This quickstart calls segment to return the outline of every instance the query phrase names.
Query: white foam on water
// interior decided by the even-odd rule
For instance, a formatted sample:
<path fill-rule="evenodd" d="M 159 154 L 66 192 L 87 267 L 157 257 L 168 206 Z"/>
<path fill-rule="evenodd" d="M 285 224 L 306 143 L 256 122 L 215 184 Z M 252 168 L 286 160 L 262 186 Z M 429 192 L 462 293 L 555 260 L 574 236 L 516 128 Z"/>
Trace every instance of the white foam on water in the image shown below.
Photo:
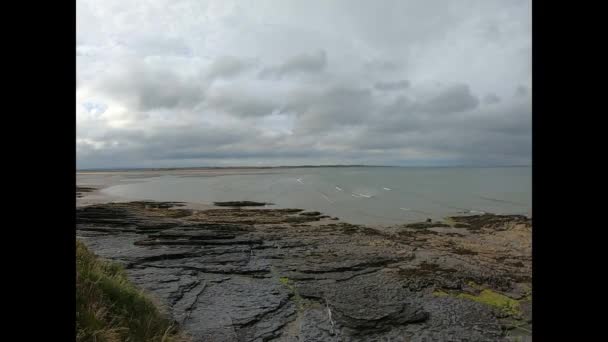
<path fill-rule="evenodd" d="M 328 196 L 327 196 L 323 194 L 321 196 L 329 202 L 331 203 L 335 203 L 329 199 Z"/>
<path fill-rule="evenodd" d="M 473 210 L 469 210 L 469 213 L 477 213 L 483 215 L 486 213 L 482 211 Z"/>
<path fill-rule="evenodd" d="M 264 202 L 272 201 L 280 205 L 287 205 L 308 210 L 320 210 L 319 205 L 329 202 L 325 213 L 356 224 L 379 224 L 390 223 L 394 220 L 405 221 L 419 217 L 443 217 L 455 214 L 479 215 L 490 212 L 495 213 L 531 214 L 530 205 L 530 175 L 529 168 L 466 169 L 454 168 L 421 169 L 405 168 L 368 168 L 356 172 L 351 169 L 281 169 L 269 173 L 234 175 L 230 171 L 213 178 L 202 174 L 184 176 L 176 170 L 175 174 L 152 178 L 144 177 L 141 182 L 135 182 L 131 175 L 140 177 L 137 172 L 114 178 L 112 185 L 99 193 L 124 198 L 201 203 L 211 203 L 215 201 L 227 201 L 243 198 Z M 105 174 L 85 179 L 91 184 L 106 184 Z M 398 207 L 399 204 L 410 204 L 415 207 Z M 397 184 L 395 189 L 382 184 Z M 347 200 L 349 194 L 354 200 Z M 294 182 L 305 186 L 299 187 Z M 118 180 L 130 178 L 123 182 Z"/>

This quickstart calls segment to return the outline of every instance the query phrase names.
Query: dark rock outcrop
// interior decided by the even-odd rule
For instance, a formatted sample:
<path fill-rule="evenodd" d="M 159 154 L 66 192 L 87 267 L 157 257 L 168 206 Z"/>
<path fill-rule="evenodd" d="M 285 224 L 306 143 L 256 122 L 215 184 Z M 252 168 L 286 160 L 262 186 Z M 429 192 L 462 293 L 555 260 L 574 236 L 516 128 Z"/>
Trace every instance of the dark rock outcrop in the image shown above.
<path fill-rule="evenodd" d="M 216 206 L 229 207 L 242 207 L 261 206 L 272 205 L 272 203 L 261 202 L 247 201 L 227 201 L 225 202 L 214 202 L 215 207 Z"/>
<path fill-rule="evenodd" d="M 314 212 L 301 212 L 300 215 L 307 216 L 321 216 L 321 213 L 317 211 L 312 211 Z"/>
<path fill-rule="evenodd" d="M 98 190 L 95 188 L 91 187 L 77 186 L 76 191 L 76 198 L 80 198 L 84 196 L 84 193 L 87 193 L 92 192 Z"/>
<path fill-rule="evenodd" d="M 451 218 L 456 222 L 472 227 L 470 235 L 443 233 L 424 228 L 400 228 L 394 233 L 374 228 L 333 221 L 317 212 L 304 213 L 299 209 L 212 209 L 200 211 L 176 208 L 182 203 L 135 202 L 94 205 L 77 209 L 77 235 L 99 256 L 112 259 L 123 264 L 134 283 L 157 297 L 167 311 L 195 341 L 411 341 L 438 340 L 505 341 L 502 319 L 491 306 L 456 294 L 477 295 L 477 286 L 515 294 L 525 300 L 521 283 L 530 281 L 530 256 L 526 246 L 516 248 L 510 245 L 514 238 L 529 231 L 529 223 L 520 218 L 486 217 Z M 530 319 L 529 306 L 522 304 L 523 319 Z"/>

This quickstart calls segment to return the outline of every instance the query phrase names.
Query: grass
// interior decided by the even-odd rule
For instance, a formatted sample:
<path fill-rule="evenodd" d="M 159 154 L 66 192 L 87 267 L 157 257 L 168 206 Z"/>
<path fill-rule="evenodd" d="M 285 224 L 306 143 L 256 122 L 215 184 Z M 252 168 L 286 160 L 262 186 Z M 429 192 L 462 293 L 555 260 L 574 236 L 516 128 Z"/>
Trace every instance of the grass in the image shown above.
<path fill-rule="evenodd" d="M 76 241 L 76 341 L 110 342 L 127 341 L 175 342 L 188 341 L 185 337 L 179 333 L 173 322 L 163 315 L 154 302 L 128 280 L 124 271 L 120 265 L 99 259 L 96 255 L 89 251 L 82 242 Z"/>

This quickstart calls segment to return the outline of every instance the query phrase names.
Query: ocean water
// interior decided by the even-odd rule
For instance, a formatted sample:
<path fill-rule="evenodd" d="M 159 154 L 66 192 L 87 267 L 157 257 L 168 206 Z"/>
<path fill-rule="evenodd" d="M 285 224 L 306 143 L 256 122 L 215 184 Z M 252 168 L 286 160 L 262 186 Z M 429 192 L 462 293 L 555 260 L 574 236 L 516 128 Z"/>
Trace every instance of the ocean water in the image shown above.
<path fill-rule="evenodd" d="M 469 168 L 446 167 L 426 168 L 382 167 L 351 167 L 309 168 L 274 169 L 258 174 L 212 176 L 180 176 L 166 175 L 141 179 L 137 183 L 115 185 L 102 190 L 105 194 L 131 199 L 209 203 L 216 201 L 230 201 L 245 200 L 274 203 L 271 208 L 299 208 L 318 211 L 350 223 L 388 225 L 420 221 L 429 218 L 437 220 L 451 215 L 485 213 L 531 215 L 531 167 Z"/>

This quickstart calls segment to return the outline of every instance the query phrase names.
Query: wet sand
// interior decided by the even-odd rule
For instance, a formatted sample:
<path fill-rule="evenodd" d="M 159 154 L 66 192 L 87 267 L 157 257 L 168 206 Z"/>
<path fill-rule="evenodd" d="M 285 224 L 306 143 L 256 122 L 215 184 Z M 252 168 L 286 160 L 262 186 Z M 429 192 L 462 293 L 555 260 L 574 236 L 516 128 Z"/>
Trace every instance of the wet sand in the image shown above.
<path fill-rule="evenodd" d="M 111 186 L 139 182 L 145 179 L 170 175 L 170 176 L 189 177 L 210 177 L 226 175 L 244 175 L 268 173 L 279 173 L 278 169 L 254 168 L 243 168 L 220 168 L 174 169 L 152 170 L 130 170 L 126 171 L 122 170 L 112 171 L 78 171 L 76 174 L 78 187 L 94 188 L 96 190 L 90 192 L 82 193 L 82 197 L 77 197 L 77 207 L 110 202 L 125 202 L 133 200 L 116 196 L 112 196 L 100 191 Z M 206 209 L 215 207 L 210 203 L 188 203 L 188 207 L 194 209 Z"/>

